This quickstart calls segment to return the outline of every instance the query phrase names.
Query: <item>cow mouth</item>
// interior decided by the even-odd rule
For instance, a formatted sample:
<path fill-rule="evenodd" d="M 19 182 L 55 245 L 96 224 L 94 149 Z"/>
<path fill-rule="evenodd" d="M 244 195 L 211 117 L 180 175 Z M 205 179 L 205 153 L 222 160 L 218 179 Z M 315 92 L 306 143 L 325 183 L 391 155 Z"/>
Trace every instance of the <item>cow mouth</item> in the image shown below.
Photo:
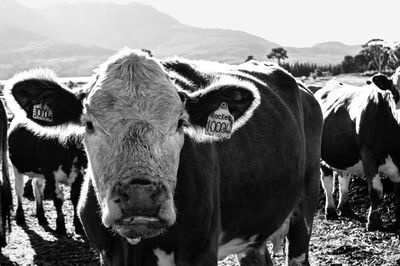
<path fill-rule="evenodd" d="M 115 222 L 114 226 L 114 230 L 123 237 L 130 239 L 145 239 L 154 237 L 164 232 L 167 227 L 167 223 L 162 220 L 158 217 L 148 216 L 143 216 L 139 215 L 137 216 L 132 216 L 123 218 Z"/>
<path fill-rule="evenodd" d="M 137 215 L 138 216 L 133 216 L 124 218 L 116 222 L 117 225 L 131 225 L 147 223 L 160 223 L 162 222 L 160 218 L 156 217 L 145 216 Z"/>

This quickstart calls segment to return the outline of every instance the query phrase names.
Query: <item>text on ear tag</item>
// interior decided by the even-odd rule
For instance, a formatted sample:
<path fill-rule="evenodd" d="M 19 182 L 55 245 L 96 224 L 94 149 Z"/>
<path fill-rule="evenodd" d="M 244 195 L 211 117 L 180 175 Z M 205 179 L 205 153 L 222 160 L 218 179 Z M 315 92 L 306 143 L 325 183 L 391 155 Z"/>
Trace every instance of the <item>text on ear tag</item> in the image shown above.
<path fill-rule="evenodd" d="M 45 104 L 38 104 L 33 106 L 32 118 L 35 119 L 48 122 L 53 122 L 53 113 L 51 109 Z"/>
<path fill-rule="evenodd" d="M 231 137 L 234 118 L 230 113 L 228 107 L 228 105 L 224 102 L 222 102 L 218 109 L 211 114 L 209 116 L 207 121 L 206 130 L 206 134 L 211 136 L 215 136 L 222 139 L 228 139 Z"/>

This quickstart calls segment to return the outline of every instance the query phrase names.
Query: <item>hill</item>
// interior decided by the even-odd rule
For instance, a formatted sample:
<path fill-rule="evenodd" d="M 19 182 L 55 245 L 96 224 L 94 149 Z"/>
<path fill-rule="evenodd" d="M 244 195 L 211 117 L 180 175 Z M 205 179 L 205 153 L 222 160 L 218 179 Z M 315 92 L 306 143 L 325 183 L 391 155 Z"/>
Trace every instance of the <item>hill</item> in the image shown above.
<path fill-rule="evenodd" d="M 56 41 L 28 31 L 22 30 L 14 26 L 0 24 L 0 40 L 9 40 L 5 42 L 0 42 L 0 79 L 7 79 L 18 71 L 39 66 L 44 67 L 49 67 L 53 69 L 61 76 L 84 76 L 91 75 L 93 67 L 99 64 L 114 52 L 111 50 L 94 46 L 83 46 L 78 44 Z"/>
<path fill-rule="evenodd" d="M 257 36 L 240 31 L 220 29 L 208 29 L 189 26 L 181 23 L 170 15 L 160 12 L 151 6 L 137 3 L 119 4 L 92 2 L 82 2 L 73 4 L 61 3 L 52 5 L 38 9 L 31 9 L 21 5 L 15 0 L 0 0 L 0 7 L 0 69 L 0 78 L 6 78 L 17 70 L 37 66 L 48 66 L 54 68 L 61 75 L 76 75 L 81 76 L 90 74 L 93 68 L 116 50 L 126 46 L 137 48 L 145 48 L 151 50 L 156 57 L 180 56 L 196 59 L 212 60 L 231 63 L 239 63 L 244 61 L 250 54 L 259 60 L 267 60 L 266 55 L 271 49 L 280 45 Z M 341 62 L 346 54 L 355 55 L 362 46 L 351 46 L 335 42 L 329 42 L 305 48 L 285 47 L 288 52 L 289 62 L 311 62 L 319 64 L 333 64 Z"/>

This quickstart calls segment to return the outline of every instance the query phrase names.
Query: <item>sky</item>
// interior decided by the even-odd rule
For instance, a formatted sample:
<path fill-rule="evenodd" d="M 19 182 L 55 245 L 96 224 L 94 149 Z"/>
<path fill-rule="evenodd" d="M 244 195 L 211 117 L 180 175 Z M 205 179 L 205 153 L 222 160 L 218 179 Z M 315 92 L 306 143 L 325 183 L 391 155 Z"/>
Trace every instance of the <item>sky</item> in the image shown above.
<path fill-rule="evenodd" d="M 284 46 L 307 47 L 319 43 L 329 41 L 338 41 L 348 44 L 362 44 L 373 38 L 380 38 L 389 42 L 400 40 L 400 0 L 394 0 L 254 0 L 121 0 L 16 0 L 26 6 L 35 8 L 58 2 L 78 2 L 87 1 L 110 2 L 122 4 L 129 2 L 136 2 L 151 5 L 160 11 L 168 14 L 184 24 L 205 28 L 220 28 L 244 31 L 261 37 L 267 40 Z"/>

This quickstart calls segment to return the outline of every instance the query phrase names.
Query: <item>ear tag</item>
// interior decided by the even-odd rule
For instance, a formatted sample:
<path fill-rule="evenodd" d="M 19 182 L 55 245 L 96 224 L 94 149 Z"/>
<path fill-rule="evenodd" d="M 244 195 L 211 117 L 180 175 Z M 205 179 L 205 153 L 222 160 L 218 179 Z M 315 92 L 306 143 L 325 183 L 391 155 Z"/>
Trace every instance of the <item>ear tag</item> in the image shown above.
<path fill-rule="evenodd" d="M 211 136 L 215 136 L 221 139 L 230 139 L 230 138 L 232 134 L 232 128 L 234 120 L 234 118 L 230 113 L 228 107 L 228 105 L 224 102 L 222 102 L 218 109 L 211 114 L 209 115 L 206 127 L 206 134 Z"/>
<path fill-rule="evenodd" d="M 49 122 L 53 122 L 53 113 L 51 109 L 45 104 L 39 103 L 41 104 L 34 105 L 33 107 L 32 118 L 43 121 Z"/>

